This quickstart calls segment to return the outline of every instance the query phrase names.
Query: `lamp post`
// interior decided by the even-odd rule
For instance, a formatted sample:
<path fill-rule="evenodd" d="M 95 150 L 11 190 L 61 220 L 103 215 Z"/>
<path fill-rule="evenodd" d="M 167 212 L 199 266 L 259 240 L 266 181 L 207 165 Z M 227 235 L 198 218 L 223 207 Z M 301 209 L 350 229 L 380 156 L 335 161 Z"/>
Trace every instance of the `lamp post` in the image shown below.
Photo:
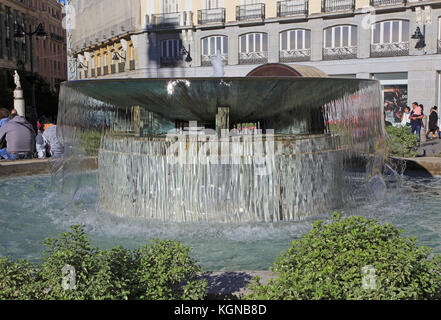
<path fill-rule="evenodd" d="M 187 63 L 191 63 L 192 61 L 191 55 L 190 52 L 191 48 L 190 50 L 190 46 L 189 44 L 189 48 L 188 52 L 184 46 L 181 47 L 181 55 L 185 55 L 187 56 L 185 60 Z"/>
<path fill-rule="evenodd" d="M 16 25 L 14 36 L 17 38 L 28 36 L 30 44 L 30 55 L 31 77 L 31 85 L 32 89 L 31 102 L 31 117 L 30 121 L 34 128 L 37 133 L 37 118 L 36 101 L 34 68 L 33 59 L 33 46 L 32 39 L 34 35 L 41 38 L 46 39 L 47 35 L 41 22 L 33 32 L 30 24 L 28 33 L 24 29 L 20 24 L 15 21 L 15 27 Z"/>

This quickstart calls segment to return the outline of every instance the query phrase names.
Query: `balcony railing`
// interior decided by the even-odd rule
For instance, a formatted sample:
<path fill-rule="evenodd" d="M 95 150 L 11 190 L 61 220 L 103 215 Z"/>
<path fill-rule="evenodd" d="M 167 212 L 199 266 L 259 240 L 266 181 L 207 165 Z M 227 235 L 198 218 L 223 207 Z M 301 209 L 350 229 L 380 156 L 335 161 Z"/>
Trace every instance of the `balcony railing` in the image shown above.
<path fill-rule="evenodd" d="M 204 66 L 211 66 L 211 55 L 202 55 L 201 58 L 201 65 Z M 226 65 L 228 64 L 228 54 L 221 54 L 221 58 L 222 62 Z"/>
<path fill-rule="evenodd" d="M 97 76 L 101 76 L 102 74 L 102 69 L 103 68 L 99 67 L 97 69 Z"/>
<path fill-rule="evenodd" d="M 280 51 L 280 55 L 279 60 L 284 63 L 292 62 L 309 61 L 311 58 L 311 49 L 296 49 L 292 50 L 284 50 Z"/>
<path fill-rule="evenodd" d="M 208 9 L 198 10 L 198 25 L 214 24 L 221 23 L 225 23 L 226 17 L 226 12 L 225 8 L 217 8 L 213 9 Z"/>
<path fill-rule="evenodd" d="M 268 53 L 267 51 L 263 51 L 261 52 L 239 53 L 239 64 L 245 65 L 246 64 L 264 64 L 268 62 Z"/>
<path fill-rule="evenodd" d="M 152 14 L 151 27 L 156 30 L 161 29 L 172 29 L 180 27 L 191 26 L 192 24 L 193 15 L 191 11 L 183 11 L 181 12 L 170 13 L 156 14 Z"/>
<path fill-rule="evenodd" d="M 118 63 L 118 72 L 121 73 L 125 72 L 125 62 L 122 62 Z"/>
<path fill-rule="evenodd" d="M 129 69 L 130 71 L 135 70 L 135 60 L 130 60 L 129 63 Z"/>
<path fill-rule="evenodd" d="M 111 67 L 110 71 L 111 69 L 111 74 L 115 74 L 116 72 L 116 66 L 117 65 L 113 64 L 112 63 Z"/>
<path fill-rule="evenodd" d="M 109 74 L 109 70 L 108 66 L 104 66 L 103 69 L 103 75 L 105 76 Z"/>
<path fill-rule="evenodd" d="M 292 0 L 288 1 L 278 1 L 277 4 L 277 16 L 280 17 L 286 17 L 296 15 L 304 14 L 308 15 L 308 0 Z"/>
<path fill-rule="evenodd" d="M 334 12 L 341 11 L 354 10 L 355 8 L 355 0 L 322 0 L 322 12 Z"/>
<path fill-rule="evenodd" d="M 96 69 L 91 69 L 91 76 L 92 78 L 96 77 Z"/>
<path fill-rule="evenodd" d="M 389 43 L 373 44 L 371 46 L 371 57 L 382 57 L 401 56 L 405 56 L 409 55 L 409 42 L 397 42 L 393 43 Z"/>
<path fill-rule="evenodd" d="M 265 4 L 251 4 L 249 5 L 244 5 L 236 6 L 236 20 L 239 21 L 244 21 L 260 19 L 265 19 Z"/>
<path fill-rule="evenodd" d="M 370 0 L 370 2 L 371 6 L 376 7 L 385 6 L 398 5 L 402 5 L 406 4 L 407 0 Z"/>
<path fill-rule="evenodd" d="M 161 57 L 160 60 L 160 67 L 178 67 L 183 66 L 183 57 L 181 56 L 177 56 L 179 57 Z"/>
<path fill-rule="evenodd" d="M 356 59 L 357 57 L 357 47 L 355 46 L 350 47 L 349 46 L 347 47 L 323 48 L 323 60 L 332 60 L 351 59 Z"/>

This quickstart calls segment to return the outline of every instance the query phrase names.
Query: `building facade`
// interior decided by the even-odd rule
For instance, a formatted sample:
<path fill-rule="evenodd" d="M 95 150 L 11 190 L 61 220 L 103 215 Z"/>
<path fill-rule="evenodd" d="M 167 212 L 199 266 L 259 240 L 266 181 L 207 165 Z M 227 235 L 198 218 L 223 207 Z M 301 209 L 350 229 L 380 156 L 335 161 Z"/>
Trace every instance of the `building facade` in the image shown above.
<path fill-rule="evenodd" d="M 31 42 L 29 36 L 21 37 L 16 37 L 17 23 L 27 32 L 34 31 L 39 24 L 42 24 L 47 34 L 45 38 L 33 36 L 32 43 L 33 68 L 35 72 L 42 76 L 51 86 L 54 91 L 58 84 L 66 79 L 67 75 L 67 58 L 65 40 L 65 33 L 62 27 L 62 7 L 57 0 L 0 0 L 0 68 L 9 70 L 22 69 L 27 71 L 31 71 L 31 50 L 30 46 Z"/>
<path fill-rule="evenodd" d="M 73 33 L 73 57 L 77 59 L 76 79 L 124 77 L 204 77 L 213 75 L 210 57 L 219 54 L 225 65 L 225 76 L 244 76 L 259 64 L 280 62 L 291 65 L 310 65 L 320 69 L 331 76 L 376 79 L 381 81 L 388 117 L 397 121 L 403 106 L 414 101 L 424 104 L 426 113 L 434 105 L 441 105 L 441 0 L 293 0 L 280 1 L 272 0 L 136 0 L 130 1 L 106 0 L 85 1 L 71 0 L 76 12 L 76 27 Z M 424 38 L 417 37 L 417 27 Z"/>

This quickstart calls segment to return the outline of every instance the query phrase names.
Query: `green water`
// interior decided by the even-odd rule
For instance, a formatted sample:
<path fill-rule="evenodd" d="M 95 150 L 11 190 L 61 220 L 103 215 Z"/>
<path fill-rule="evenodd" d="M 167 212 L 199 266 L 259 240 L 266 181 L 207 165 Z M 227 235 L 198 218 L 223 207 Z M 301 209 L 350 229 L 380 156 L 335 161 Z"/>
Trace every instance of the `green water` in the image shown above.
<path fill-rule="evenodd" d="M 205 270 L 266 270 L 281 252 L 289 247 L 293 239 L 297 238 L 310 229 L 311 219 L 300 222 L 238 224 L 164 223 L 133 219 L 115 217 L 99 210 L 97 204 L 96 176 L 91 173 L 73 199 L 69 195 L 58 192 L 51 185 L 51 176 L 42 176 L 3 180 L 0 183 L 0 255 L 28 259 L 33 262 L 38 262 L 44 248 L 41 242 L 48 237 L 52 237 L 69 230 L 70 225 L 79 224 L 85 225 L 93 244 L 102 248 L 109 248 L 120 245 L 130 248 L 136 248 L 155 238 L 178 240 L 193 248 L 192 254 Z M 389 181 L 387 193 L 382 197 L 373 197 L 364 204 L 353 203 L 343 208 L 347 214 L 354 214 L 377 218 L 381 222 L 388 221 L 407 231 L 406 235 L 416 236 L 422 244 L 433 248 L 435 252 L 441 253 L 441 179 L 428 179 L 402 178 Z"/>

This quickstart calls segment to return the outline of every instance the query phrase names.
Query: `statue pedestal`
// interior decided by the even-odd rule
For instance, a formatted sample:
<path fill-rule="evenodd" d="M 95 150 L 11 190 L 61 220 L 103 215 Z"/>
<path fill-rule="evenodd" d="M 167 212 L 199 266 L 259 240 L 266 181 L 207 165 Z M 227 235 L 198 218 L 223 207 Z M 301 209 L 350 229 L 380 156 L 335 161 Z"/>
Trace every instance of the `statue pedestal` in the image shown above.
<path fill-rule="evenodd" d="M 17 110 L 17 114 L 21 116 L 25 117 L 25 111 L 26 113 L 25 106 L 25 101 L 23 95 L 23 90 L 20 88 L 16 88 L 14 91 L 14 109 Z"/>

